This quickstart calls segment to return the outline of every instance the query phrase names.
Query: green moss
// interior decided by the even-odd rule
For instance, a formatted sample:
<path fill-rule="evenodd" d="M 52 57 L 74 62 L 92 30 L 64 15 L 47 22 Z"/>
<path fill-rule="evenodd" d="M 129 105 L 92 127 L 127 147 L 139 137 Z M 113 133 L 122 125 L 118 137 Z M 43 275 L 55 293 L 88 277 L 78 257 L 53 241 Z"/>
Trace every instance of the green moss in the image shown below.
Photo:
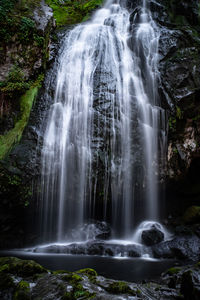
<path fill-rule="evenodd" d="M 38 47 L 43 47 L 45 40 L 43 36 L 39 36 L 38 34 L 33 34 L 33 38 L 36 43 Z"/>
<path fill-rule="evenodd" d="M 37 95 L 41 82 L 42 77 L 40 77 L 31 87 L 20 99 L 20 111 L 21 115 L 20 120 L 17 121 L 14 128 L 4 135 L 0 135 L 0 160 L 4 158 L 5 156 L 11 149 L 14 144 L 20 141 L 22 134 L 29 119 L 30 112 L 32 107 L 32 105 Z"/>
<path fill-rule="evenodd" d="M 64 280 L 68 282 L 73 288 L 74 289 L 70 292 L 65 293 L 63 297 L 62 296 L 62 300 L 66 300 L 71 299 L 69 300 L 80 299 L 92 299 L 95 297 L 95 293 L 91 293 L 85 289 L 83 287 L 81 283 L 79 283 L 83 280 L 82 278 L 78 273 L 83 274 L 89 276 L 96 276 L 96 272 L 94 270 L 90 269 L 83 269 L 81 270 L 76 272 L 76 273 L 72 272 L 62 276 L 62 280 Z M 57 274 L 61 274 L 65 272 L 66 274 L 66 271 L 61 271 L 56 271 Z"/>
<path fill-rule="evenodd" d="M 77 283 L 81 281 L 82 281 L 82 277 L 74 273 L 70 274 L 68 274 L 62 277 L 62 279 L 68 281 L 71 285 L 72 283 L 72 285 Z"/>
<path fill-rule="evenodd" d="M 142 293 L 140 289 L 137 289 L 136 292 L 137 295 L 140 296 L 141 296 Z"/>
<path fill-rule="evenodd" d="M 65 293 L 61 299 L 64 300 L 74 300 L 79 299 L 83 300 L 90 299 L 94 299 L 96 295 L 95 293 L 90 293 L 89 291 L 83 290 L 78 290 L 74 292 L 69 292 Z"/>
<path fill-rule="evenodd" d="M 176 116 L 178 119 L 182 119 L 182 112 L 180 108 L 181 107 L 176 106 Z"/>
<path fill-rule="evenodd" d="M 31 299 L 30 292 L 30 290 L 29 283 L 25 281 L 20 281 L 17 287 L 17 289 L 14 294 L 13 300 L 27 300 Z"/>
<path fill-rule="evenodd" d="M 29 42 L 29 41 L 33 34 L 35 30 L 35 25 L 34 21 L 27 17 L 22 17 L 21 20 L 19 30 L 19 37 L 20 41 L 24 43 L 25 42 Z"/>
<path fill-rule="evenodd" d="M 176 128 L 176 118 L 174 117 L 170 117 L 168 121 L 169 127 L 169 129 L 173 132 L 175 132 Z"/>
<path fill-rule="evenodd" d="M 39 5 L 40 0 L 28 0 L 24 1 L 12 0 L 9 1 L 5 0 L 1 0 L 0 5 L 0 42 L 5 43 L 10 42 L 13 36 L 17 35 L 19 40 L 25 43 L 29 42 L 32 38 L 33 34 L 36 30 L 35 22 L 31 18 L 33 14 L 33 10 Z"/>
<path fill-rule="evenodd" d="M 12 98 L 12 96 L 16 101 L 17 96 L 19 96 L 25 92 L 30 87 L 28 82 L 26 82 L 24 72 L 23 74 L 23 70 L 16 65 L 10 70 L 10 71 L 5 81 L 1 82 L 0 83 L 0 92 L 5 96 Z M 13 97 L 13 93 L 16 96 L 14 97 Z"/>
<path fill-rule="evenodd" d="M 70 284 L 72 285 L 73 289 L 71 292 L 68 292 L 63 295 L 62 300 L 67 300 L 84 299 L 92 299 L 94 298 L 96 294 L 95 293 L 91 293 L 87 290 L 83 288 L 83 287 L 79 282 L 78 278 L 76 276 L 76 280 L 70 280 Z"/>
<path fill-rule="evenodd" d="M 78 270 L 77 273 L 79 273 L 89 276 L 97 276 L 98 275 L 96 271 L 93 269 L 89 268 L 85 268 L 85 269 Z"/>
<path fill-rule="evenodd" d="M 94 293 L 90 293 L 89 291 L 83 290 L 77 290 L 74 294 L 74 298 L 77 299 L 91 299 L 95 298 L 96 294 Z"/>
<path fill-rule="evenodd" d="M 124 282 L 119 281 L 117 282 L 112 282 L 106 289 L 108 292 L 116 294 L 127 294 L 136 295 L 136 292 L 131 289 L 128 285 L 128 284 Z"/>
<path fill-rule="evenodd" d="M 84 268 L 86 269 L 82 269 L 78 271 L 77 272 L 77 273 L 82 274 L 87 276 L 91 283 L 97 284 L 96 277 L 97 276 L 98 276 L 97 272 L 93 269 L 89 268 Z"/>
<path fill-rule="evenodd" d="M 28 277 L 33 276 L 36 274 L 46 273 L 47 271 L 46 269 L 37 263 L 31 260 L 22 260 L 17 258 L 11 257 L 6 257 L 4 258 L 0 258 L 0 273 L 3 274 L 12 274 L 23 277 Z"/>
<path fill-rule="evenodd" d="M 85 1 L 87 2 L 83 5 L 82 9 L 83 11 L 88 13 L 95 9 L 102 4 L 102 0 L 91 0 L 89 1 Z"/>
<path fill-rule="evenodd" d="M 62 274 L 65 274 L 69 272 L 65 270 L 57 270 L 52 272 L 54 275 Z"/>
<path fill-rule="evenodd" d="M 176 154 L 178 154 L 178 149 L 177 148 L 173 148 L 173 152 Z"/>
<path fill-rule="evenodd" d="M 178 274 L 181 270 L 181 268 L 179 267 L 172 267 L 168 269 L 166 273 L 170 275 Z"/>
<path fill-rule="evenodd" d="M 56 21 L 58 27 L 70 24 L 73 24 L 81 22 L 87 20 L 91 12 L 100 6 L 103 2 L 103 0 L 79 0 L 74 1 L 68 0 L 68 1 L 50 0 L 46 0 L 46 2 L 53 10 L 54 17 Z"/>

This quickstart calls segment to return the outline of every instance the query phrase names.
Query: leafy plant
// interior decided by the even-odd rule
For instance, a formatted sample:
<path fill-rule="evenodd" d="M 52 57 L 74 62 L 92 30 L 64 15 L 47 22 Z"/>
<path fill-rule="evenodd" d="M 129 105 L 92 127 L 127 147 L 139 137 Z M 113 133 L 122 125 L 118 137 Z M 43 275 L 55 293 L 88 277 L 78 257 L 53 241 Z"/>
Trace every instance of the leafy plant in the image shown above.
<path fill-rule="evenodd" d="M 24 93 L 28 88 L 29 90 L 29 83 L 25 81 L 25 76 L 23 72 L 18 66 L 14 66 L 9 73 L 5 81 L 0 83 L 0 91 L 6 95 L 11 97 L 12 95 L 13 97 L 13 93 L 20 95 Z"/>
<path fill-rule="evenodd" d="M 25 42 L 29 41 L 30 37 L 33 35 L 35 27 L 35 23 L 29 18 L 25 17 L 22 17 L 20 26 L 19 31 L 20 29 L 19 36 L 20 40 Z"/>

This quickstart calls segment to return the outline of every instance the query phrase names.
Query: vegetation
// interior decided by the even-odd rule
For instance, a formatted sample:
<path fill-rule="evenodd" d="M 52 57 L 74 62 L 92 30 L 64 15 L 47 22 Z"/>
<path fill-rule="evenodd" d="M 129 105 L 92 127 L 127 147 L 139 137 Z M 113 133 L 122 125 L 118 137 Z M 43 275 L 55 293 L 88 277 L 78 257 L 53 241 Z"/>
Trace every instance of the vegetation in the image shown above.
<path fill-rule="evenodd" d="M 130 294 L 135 296 L 136 294 L 136 292 L 129 287 L 127 283 L 119 281 L 117 282 L 113 282 L 108 286 L 107 291 L 111 293 L 118 294 Z"/>
<path fill-rule="evenodd" d="M 172 267 L 168 269 L 166 273 L 170 275 L 173 275 L 178 273 L 182 270 L 181 269 L 180 267 Z"/>
<path fill-rule="evenodd" d="M 31 17 L 33 13 L 33 9 L 39 4 L 39 0 L 33 1 L 29 0 L 25 1 L 11 0 L 9 1 L 5 0 L 1 0 L 0 5 L 0 39 L 1 47 L 5 43 L 12 41 L 12 36 L 18 35 L 14 38 L 23 42 L 28 42 L 33 36 L 36 31 L 35 24 Z"/>
<path fill-rule="evenodd" d="M 12 97 L 14 92 L 15 94 L 15 100 L 16 98 L 16 97 L 22 94 L 28 89 L 29 89 L 30 85 L 28 82 L 26 82 L 24 73 L 22 69 L 16 65 L 10 70 L 10 71 L 5 81 L 1 82 L 0 83 L 0 92 L 1 92 L 6 96 Z"/>
<path fill-rule="evenodd" d="M 29 300 L 30 298 L 30 287 L 28 282 L 21 280 L 23 281 L 20 281 L 18 285 L 14 295 L 13 300 Z"/>
<path fill-rule="evenodd" d="M 0 159 L 1 159 L 8 153 L 12 146 L 14 144 L 20 140 L 24 129 L 28 121 L 33 102 L 36 97 L 41 84 L 41 82 L 43 79 L 43 75 L 39 76 L 37 81 L 33 83 L 29 90 L 21 97 L 20 102 L 20 110 L 21 114 L 20 118 L 16 123 L 14 128 L 4 135 L 0 135 Z M 22 80 L 20 88 L 24 87 L 24 84 Z M 21 82 L 17 82 L 17 84 L 19 83 Z M 8 85 L 7 88 L 9 87 Z"/>
<path fill-rule="evenodd" d="M 54 17 L 56 21 L 58 27 L 65 25 L 78 23 L 82 21 L 85 21 L 89 16 L 89 14 L 103 3 L 103 0 L 75 0 L 77 1 L 71 0 L 66 0 L 62 1 L 56 0 L 46 0 L 46 3 L 53 9 Z"/>
<path fill-rule="evenodd" d="M 84 268 L 86 269 L 82 269 L 76 272 L 82 274 L 83 274 L 89 277 L 94 277 L 92 276 L 96 277 L 98 275 L 96 271 L 94 269 L 88 268 Z"/>
<path fill-rule="evenodd" d="M 0 260 L 0 274 L 5 274 L 10 273 L 8 274 L 16 275 L 22 277 L 28 277 L 33 276 L 36 274 L 47 273 L 47 270 L 39 264 L 31 260 L 22 260 L 17 258 L 11 257 L 1 257 Z"/>
<path fill-rule="evenodd" d="M 19 110 L 19 99 L 33 84 L 32 80 L 38 75 L 38 71 L 35 73 L 34 64 L 41 59 L 42 61 L 42 66 L 45 66 L 45 59 L 48 57 L 46 53 L 48 48 L 49 36 L 47 32 L 45 38 L 42 32 L 38 30 L 33 17 L 34 8 L 38 7 L 40 0 L 9 0 L 11 1 L 1 0 L 0 3 L 0 64 L 4 65 L 5 70 L 0 82 L 0 115 L 1 121 L 10 115 L 14 112 L 15 116 L 13 120 L 16 123 L 16 115 Z M 3 127 L 0 133 L 4 132 Z M 1 154 L 2 150 L 0 150 L 0 158 Z"/>

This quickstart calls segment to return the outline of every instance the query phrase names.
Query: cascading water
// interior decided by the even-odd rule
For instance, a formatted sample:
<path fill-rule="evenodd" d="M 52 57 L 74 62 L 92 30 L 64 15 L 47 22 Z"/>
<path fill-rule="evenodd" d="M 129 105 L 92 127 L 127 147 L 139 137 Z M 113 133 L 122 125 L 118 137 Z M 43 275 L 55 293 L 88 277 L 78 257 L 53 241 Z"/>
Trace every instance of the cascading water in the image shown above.
<path fill-rule="evenodd" d="M 59 60 L 54 104 L 50 108 L 44 139 L 42 154 L 42 201 L 41 208 L 43 240 L 50 241 L 56 240 L 61 241 L 66 240 L 69 230 L 82 225 L 87 221 L 91 219 L 109 220 L 115 233 L 125 237 L 130 235 L 133 231 L 135 220 L 138 213 L 135 208 L 140 206 L 139 202 L 143 203 L 144 207 L 139 220 L 149 219 L 158 220 L 158 194 L 157 185 L 159 157 L 163 147 L 165 134 L 164 127 L 164 112 L 160 106 L 157 93 L 159 76 L 157 68 L 159 31 L 152 19 L 145 0 L 135 12 L 131 26 L 130 21 L 130 15 L 122 1 L 114 1 L 108 0 L 103 7 L 96 12 L 91 21 L 77 26 L 66 36 Z"/>

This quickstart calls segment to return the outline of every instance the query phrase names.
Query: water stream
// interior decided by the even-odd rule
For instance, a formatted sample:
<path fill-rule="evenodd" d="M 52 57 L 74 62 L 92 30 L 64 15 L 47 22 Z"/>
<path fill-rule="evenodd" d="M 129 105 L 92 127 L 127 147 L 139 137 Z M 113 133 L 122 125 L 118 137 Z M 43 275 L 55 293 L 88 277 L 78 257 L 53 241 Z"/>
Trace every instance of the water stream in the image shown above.
<path fill-rule="evenodd" d="M 69 231 L 93 219 L 108 221 L 112 225 L 113 236 L 126 238 L 132 235 L 137 222 L 147 220 L 159 221 L 158 185 L 159 175 L 159 167 L 165 144 L 165 112 L 160 106 L 158 94 L 159 73 L 157 67 L 158 57 L 159 30 L 152 18 L 148 6 L 148 1 L 144 0 L 131 16 L 132 20 L 130 24 L 130 13 L 126 8 L 126 1 L 114 1 L 108 0 L 101 9 L 97 10 L 90 21 L 77 26 L 68 33 L 64 39 L 62 50 L 58 60 L 58 64 L 54 102 L 50 108 L 45 131 L 42 153 L 42 196 L 40 201 L 41 221 L 41 234 L 45 242 L 60 241 L 66 241 Z"/>

